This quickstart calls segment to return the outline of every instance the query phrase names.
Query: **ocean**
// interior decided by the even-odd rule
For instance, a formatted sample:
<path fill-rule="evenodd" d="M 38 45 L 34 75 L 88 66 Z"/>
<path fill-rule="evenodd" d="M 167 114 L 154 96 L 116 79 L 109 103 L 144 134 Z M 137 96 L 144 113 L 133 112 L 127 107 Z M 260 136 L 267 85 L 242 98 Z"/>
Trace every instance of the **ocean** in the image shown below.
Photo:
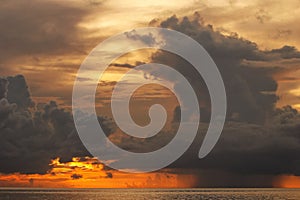
<path fill-rule="evenodd" d="M 300 189 L 33 189 L 11 188 L 0 188 L 0 200 L 69 200 L 121 200 L 185 200 L 257 200 L 300 200 Z"/>

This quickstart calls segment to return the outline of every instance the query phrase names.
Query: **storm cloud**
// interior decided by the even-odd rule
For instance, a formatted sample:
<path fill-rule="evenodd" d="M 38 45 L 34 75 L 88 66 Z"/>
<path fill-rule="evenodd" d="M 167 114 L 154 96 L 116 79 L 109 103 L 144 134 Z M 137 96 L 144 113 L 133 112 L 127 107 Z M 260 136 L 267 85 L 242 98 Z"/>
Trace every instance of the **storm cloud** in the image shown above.
<path fill-rule="evenodd" d="M 0 158 L 1 162 L 0 169 L 0 173 L 11 173 L 15 172 L 24 173 L 46 173 L 51 167 L 49 164 L 51 160 L 59 157 L 62 163 L 69 161 L 74 157 L 81 157 L 90 156 L 78 137 L 71 113 L 61 108 L 53 101 L 43 104 L 37 104 L 35 107 L 31 97 L 25 79 L 21 74 L 14 77 L 0 78 L 0 88 L 7 88 L 1 90 L 0 96 L 4 97 L 0 101 Z M 104 118 L 99 117 L 99 122 L 104 121 Z"/>
<path fill-rule="evenodd" d="M 279 98 L 276 94 L 278 84 L 273 75 L 279 72 L 290 70 L 290 66 L 279 65 L 258 66 L 255 62 L 266 63 L 275 63 L 279 61 L 298 58 L 300 53 L 295 47 L 287 46 L 269 51 L 261 51 L 256 44 L 246 39 L 240 38 L 236 35 L 226 36 L 215 30 L 212 25 L 206 25 L 197 13 L 193 18 L 179 18 L 173 16 L 160 23 L 161 27 L 173 29 L 189 35 L 204 47 L 215 61 L 223 77 L 228 99 L 228 116 L 220 139 L 212 152 L 205 158 L 200 160 L 197 155 L 208 126 L 210 109 L 210 101 L 206 86 L 203 80 L 188 62 L 173 54 L 159 51 L 152 55 L 152 61 L 156 63 L 162 63 L 172 67 L 184 74 L 194 88 L 198 95 L 202 118 L 197 137 L 188 151 L 179 159 L 168 167 L 185 169 L 190 168 L 199 170 L 199 186 L 237 186 L 242 187 L 257 186 L 271 187 L 273 178 L 278 175 L 283 174 L 300 175 L 299 161 L 300 143 L 300 115 L 297 110 L 289 106 L 278 108 L 274 107 Z M 161 133 L 152 138 L 142 141 L 132 137 L 121 137 L 120 144 L 123 148 L 134 152 L 138 151 L 145 152 L 162 147 L 170 141 L 176 132 L 176 128 L 168 132 Z M 180 108 L 174 110 L 173 122 L 175 126 L 180 118 Z M 149 73 L 155 77 L 156 72 L 150 70 L 144 73 Z M 165 79 L 173 78 L 165 75 Z"/>
<path fill-rule="evenodd" d="M 220 71 L 223 78 L 226 90 L 228 102 L 228 120 L 234 119 L 245 122 L 256 123 L 264 123 L 265 115 L 274 109 L 277 98 L 275 93 L 277 89 L 277 83 L 272 77 L 273 68 L 260 68 L 253 66 L 245 66 L 244 61 L 263 61 L 271 58 L 264 52 L 259 50 L 256 44 L 252 42 L 236 36 L 224 36 L 219 32 L 214 30 L 213 26 L 205 24 L 197 12 L 192 18 L 185 17 L 181 19 L 173 16 L 160 23 L 161 28 L 169 28 L 181 32 L 191 37 L 202 45 L 214 60 Z M 152 59 L 156 62 L 163 62 L 175 68 L 185 75 L 199 94 L 200 101 L 206 106 L 210 104 L 207 91 L 206 86 L 202 79 L 195 71 L 191 65 L 177 56 L 171 54 L 166 56 L 161 53 L 156 53 Z"/>
<path fill-rule="evenodd" d="M 161 27 L 174 29 L 188 35 L 200 43 L 208 52 L 216 63 L 222 75 L 226 89 L 228 101 L 228 114 L 227 121 L 221 139 L 212 155 L 202 161 L 200 166 L 208 165 L 210 160 L 218 163 L 214 166 L 223 166 L 225 170 L 227 163 L 233 171 L 271 173 L 292 173 L 299 174 L 299 169 L 297 163 L 299 159 L 300 143 L 299 145 L 300 129 L 300 116 L 298 112 L 290 106 L 282 108 L 275 108 L 275 104 L 278 99 L 276 95 L 277 83 L 272 74 L 277 71 L 277 66 L 265 67 L 258 67 L 254 65 L 245 65 L 245 61 L 265 61 L 295 58 L 299 58 L 299 52 L 295 47 L 287 46 L 269 51 L 265 51 L 259 50 L 256 44 L 252 42 L 236 36 L 225 36 L 213 29 L 212 25 L 206 25 L 196 12 L 193 18 L 189 18 L 185 17 L 181 19 L 173 16 L 160 23 Z M 159 53 L 153 56 L 154 61 L 163 61 L 181 71 L 194 83 L 200 85 L 200 88 L 205 86 L 203 82 L 194 82 L 202 79 L 196 77 L 193 71 L 188 72 L 189 65 L 185 62 L 171 55 L 168 59 Z M 175 110 L 175 118 L 178 118 L 178 111 Z M 202 96 L 207 94 L 201 93 Z"/>

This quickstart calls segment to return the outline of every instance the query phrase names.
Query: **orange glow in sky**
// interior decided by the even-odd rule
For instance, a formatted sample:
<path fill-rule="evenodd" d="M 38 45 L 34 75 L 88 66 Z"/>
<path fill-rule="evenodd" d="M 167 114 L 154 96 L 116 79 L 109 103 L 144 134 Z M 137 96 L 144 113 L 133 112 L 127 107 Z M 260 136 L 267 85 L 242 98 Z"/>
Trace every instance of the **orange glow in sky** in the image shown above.
<path fill-rule="evenodd" d="M 197 182 L 197 177 L 191 173 L 186 173 L 182 174 L 171 170 L 166 170 L 158 172 L 139 174 L 125 173 L 105 168 L 105 166 L 96 159 L 87 157 L 82 160 L 75 158 L 71 162 L 61 163 L 58 158 L 53 160 L 50 165 L 53 167 L 48 173 L 43 175 L 37 174 L 31 174 L 29 175 L 16 173 L 14 174 L 4 174 L 0 175 L 0 187 L 36 187 L 59 188 L 67 187 L 65 188 L 186 188 L 195 187 Z"/>
<path fill-rule="evenodd" d="M 281 175 L 283 176 L 279 176 L 275 179 L 274 183 L 274 187 L 287 188 L 300 188 L 300 178 L 299 176 L 289 175 Z"/>

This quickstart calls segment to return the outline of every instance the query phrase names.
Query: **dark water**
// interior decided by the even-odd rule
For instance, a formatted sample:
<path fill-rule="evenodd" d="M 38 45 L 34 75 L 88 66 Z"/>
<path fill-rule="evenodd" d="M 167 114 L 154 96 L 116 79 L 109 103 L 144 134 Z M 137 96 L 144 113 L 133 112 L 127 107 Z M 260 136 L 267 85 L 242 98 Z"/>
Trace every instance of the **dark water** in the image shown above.
<path fill-rule="evenodd" d="M 296 189 L 2 189 L 0 191 L 0 199 L 9 200 L 27 200 L 31 199 L 40 200 L 63 200 L 67 199 L 76 200 L 96 200 L 100 199 L 107 200 L 146 200 L 150 199 L 163 200 L 203 200 L 213 200 L 217 199 L 224 200 L 241 200 L 239 199 L 253 200 L 257 199 L 262 200 L 300 200 L 300 190 Z"/>

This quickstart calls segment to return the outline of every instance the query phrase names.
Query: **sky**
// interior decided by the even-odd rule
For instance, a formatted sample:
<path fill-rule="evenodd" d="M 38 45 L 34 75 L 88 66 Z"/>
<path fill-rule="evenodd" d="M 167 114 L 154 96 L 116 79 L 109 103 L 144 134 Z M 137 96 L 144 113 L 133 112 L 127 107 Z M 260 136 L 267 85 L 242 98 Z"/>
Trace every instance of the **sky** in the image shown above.
<path fill-rule="evenodd" d="M 50 187 L 223 187 L 300 187 L 299 153 L 300 149 L 300 50 L 299 26 L 300 0 L 291 0 L 285 2 L 277 0 L 250 1 L 230 0 L 145 1 L 131 0 L 69 0 L 65 1 L 51 0 L 0 0 L 0 136 L 0 187 Z M 84 59 L 94 47 L 107 38 L 118 33 L 147 26 L 167 28 L 181 32 L 193 38 L 203 46 L 214 60 L 223 78 L 227 94 L 228 108 L 225 125 L 220 139 L 212 152 L 203 159 L 198 159 L 197 154 L 204 134 L 207 129 L 211 110 L 207 88 L 203 80 L 184 59 L 166 52 L 148 49 L 130 52 L 113 61 L 99 83 L 96 96 L 98 120 L 104 127 L 108 138 L 122 148 L 135 152 L 145 152 L 165 146 L 174 136 L 179 125 L 180 112 L 178 101 L 168 89 L 155 85 L 144 86 L 136 91 L 130 105 L 133 120 L 141 126 L 149 123 L 148 109 L 153 104 L 160 103 L 166 108 L 168 116 L 166 124 L 155 137 L 148 139 L 135 138 L 123 133 L 114 121 L 110 104 L 110 98 L 113 88 L 123 74 L 140 64 L 154 62 L 169 65 L 183 74 L 193 86 L 197 95 L 201 112 L 201 119 L 196 139 L 189 149 L 174 163 L 159 171 L 134 175 L 111 169 L 92 156 L 81 142 L 75 128 L 71 111 L 73 85 L 79 68 Z M 158 75 L 150 70 L 146 72 L 139 72 L 132 78 L 136 80 L 154 78 Z M 156 41 L 155 37 L 141 36 L 141 42 Z M 177 88 L 176 80 L 171 80 Z"/>

